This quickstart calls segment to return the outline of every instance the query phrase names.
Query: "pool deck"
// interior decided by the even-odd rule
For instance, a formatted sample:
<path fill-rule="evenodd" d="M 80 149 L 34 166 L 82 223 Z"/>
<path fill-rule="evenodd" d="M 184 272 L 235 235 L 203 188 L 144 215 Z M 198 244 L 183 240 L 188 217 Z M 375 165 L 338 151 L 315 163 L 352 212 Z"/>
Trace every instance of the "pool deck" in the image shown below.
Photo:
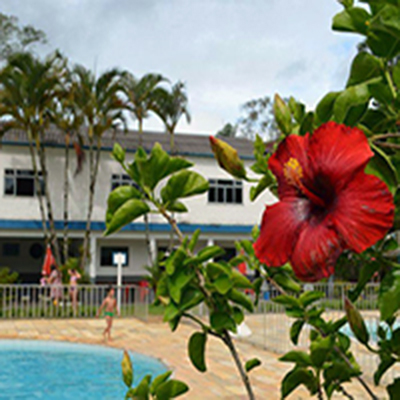
<path fill-rule="evenodd" d="M 247 398 L 229 353 L 223 345 L 215 338 L 210 338 L 207 344 L 206 356 L 208 371 L 204 374 L 197 371 L 191 364 L 187 354 L 187 346 L 188 340 L 195 327 L 189 324 L 182 324 L 175 333 L 171 333 L 167 324 L 158 321 L 144 322 L 134 319 L 115 319 L 113 333 L 114 339 L 108 346 L 127 349 L 158 358 L 175 371 L 175 377 L 182 380 L 188 384 L 190 388 L 188 394 L 179 398 L 194 400 L 212 400 L 216 399 L 233 400 L 243 400 Z M 104 320 L 96 319 L 68 319 L 58 320 L 31 319 L 27 320 L 0 320 L 0 338 L 36 339 L 41 340 L 56 340 L 94 344 L 103 344 L 102 333 L 105 324 Z M 262 361 L 262 366 L 252 371 L 250 377 L 258 400 L 271 400 L 280 399 L 279 390 L 281 379 L 291 366 L 277 361 L 278 355 L 239 341 L 237 347 L 244 362 L 256 356 Z M 355 399 L 369 399 L 357 382 L 345 386 Z M 301 389 L 294 392 L 288 399 L 293 400 L 311 398 L 305 390 Z M 386 392 L 383 388 L 375 388 L 371 382 L 371 386 L 380 399 L 387 399 Z M 333 398 L 338 399 L 344 398 L 338 395 Z"/>

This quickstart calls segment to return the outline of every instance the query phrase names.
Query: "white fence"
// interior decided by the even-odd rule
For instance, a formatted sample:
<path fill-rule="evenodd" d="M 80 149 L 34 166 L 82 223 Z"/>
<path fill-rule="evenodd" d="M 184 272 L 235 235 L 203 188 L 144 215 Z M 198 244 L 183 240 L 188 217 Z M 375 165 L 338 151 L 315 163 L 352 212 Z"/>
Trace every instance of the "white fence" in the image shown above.
<path fill-rule="evenodd" d="M 95 317 L 99 307 L 107 294 L 109 285 L 77 285 L 77 300 L 75 304 L 74 300 L 74 296 L 69 285 L 50 286 L 15 284 L 9 285 L 0 285 L 0 318 L 67 318 L 71 317 L 82 318 L 86 318 Z M 152 295 L 151 291 L 147 288 L 136 285 L 122 285 L 120 286 L 113 286 L 115 290 L 115 295 L 119 302 L 120 313 L 121 317 L 136 317 L 146 320 L 149 312 L 149 305 Z"/>

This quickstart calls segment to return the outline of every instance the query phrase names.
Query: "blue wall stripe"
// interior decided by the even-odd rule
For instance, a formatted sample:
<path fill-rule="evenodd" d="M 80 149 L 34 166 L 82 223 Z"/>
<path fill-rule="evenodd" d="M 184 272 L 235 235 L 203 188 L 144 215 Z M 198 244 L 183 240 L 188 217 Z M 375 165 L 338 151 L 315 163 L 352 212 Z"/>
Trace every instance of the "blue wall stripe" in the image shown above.
<path fill-rule="evenodd" d="M 220 233 L 243 234 L 247 234 L 251 233 L 253 226 L 249 225 L 224 225 L 202 224 L 178 224 L 183 233 L 189 233 L 193 232 L 197 229 L 199 229 L 204 233 Z M 14 220 L 0 219 L 0 229 L 21 230 L 42 230 L 42 222 L 39 220 Z M 171 227 L 167 224 L 161 223 L 149 223 L 149 230 L 152 232 L 169 232 Z M 130 232 L 128 231 L 139 232 L 145 232 L 145 223 L 131 223 L 123 228 L 121 231 Z M 69 230 L 84 231 L 86 226 L 86 221 L 69 221 Z M 105 231 L 105 223 L 100 221 L 92 221 L 91 224 L 92 231 Z M 63 221 L 59 221 L 55 221 L 55 226 L 57 230 L 63 230 Z"/>

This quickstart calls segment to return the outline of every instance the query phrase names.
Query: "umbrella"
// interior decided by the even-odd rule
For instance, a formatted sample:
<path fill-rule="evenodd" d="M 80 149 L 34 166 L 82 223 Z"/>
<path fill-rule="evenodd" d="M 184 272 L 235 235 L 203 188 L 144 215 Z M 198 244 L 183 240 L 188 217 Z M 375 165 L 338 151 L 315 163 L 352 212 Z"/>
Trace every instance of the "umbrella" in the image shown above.
<path fill-rule="evenodd" d="M 49 276 L 51 272 L 51 266 L 54 265 L 55 265 L 55 259 L 52 253 L 51 246 L 49 245 L 47 245 L 46 253 L 44 261 L 42 268 L 42 275 L 44 275 Z"/>

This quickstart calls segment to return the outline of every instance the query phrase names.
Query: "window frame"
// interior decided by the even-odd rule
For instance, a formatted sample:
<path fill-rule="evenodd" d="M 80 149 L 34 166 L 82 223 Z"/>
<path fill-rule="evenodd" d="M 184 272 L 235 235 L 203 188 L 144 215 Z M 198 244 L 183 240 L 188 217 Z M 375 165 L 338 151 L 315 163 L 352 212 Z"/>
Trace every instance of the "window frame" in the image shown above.
<path fill-rule="evenodd" d="M 118 252 L 127 254 L 126 255 L 126 263 L 123 264 L 122 267 L 125 268 L 129 267 L 129 246 L 121 246 L 115 245 L 117 246 L 103 245 L 105 246 L 100 246 L 100 257 L 99 264 L 100 268 L 110 268 L 108 267 L 116 268 L 117 266 L 112 264 L 112 254 Z M 104 264 L 103 261 L 103 257 L 107 258 L 102 254 L 103 250 L 107 250 L 111 253 L 106 257 L 110 257 L 110 264 Z"/>
<path fill-rule="evenodd" d="M 4 196 L 23 197 L 35 197 L 37 194 L 36 185 L 36 181 L 35 176 L 33 170 L 26 169 L 4 168 L 4 177 L 3 184 L 4 182 L 3 193 Z M 33 189 L 32 194 L 24 194 L 18 193 L 18 179 L 25 180 L 32 180 L 32 187 Z M 44 183 L 42 171 L 38 171 L 40 188 L 41 194 L 44 195 Z M 10 186 L 7 182 L 11 182 L 11 190 L 6 186 Z"/>
<path fill-rule="evenodd" d="M 238 205 L 243 205 L 243 182 L 238 180 L 226 179 L 214 178 L 216 179 L 209 179 L 208 203 L 211 204 Z M 228 194 L 231 189 L 231 195 Z M 237 194 L 240 193 L 240 196 Z"/>
<path fill-rule="evenodd" d="M 131 178 L 128 174 L 120 173 L 113 173 L 111 176 L 111 181 L 110 179 L 111 185 L 111 191 L 112 191 L 121 186 L 125 186 L 129 185 L 138 188 L 138 186 Z"/>

